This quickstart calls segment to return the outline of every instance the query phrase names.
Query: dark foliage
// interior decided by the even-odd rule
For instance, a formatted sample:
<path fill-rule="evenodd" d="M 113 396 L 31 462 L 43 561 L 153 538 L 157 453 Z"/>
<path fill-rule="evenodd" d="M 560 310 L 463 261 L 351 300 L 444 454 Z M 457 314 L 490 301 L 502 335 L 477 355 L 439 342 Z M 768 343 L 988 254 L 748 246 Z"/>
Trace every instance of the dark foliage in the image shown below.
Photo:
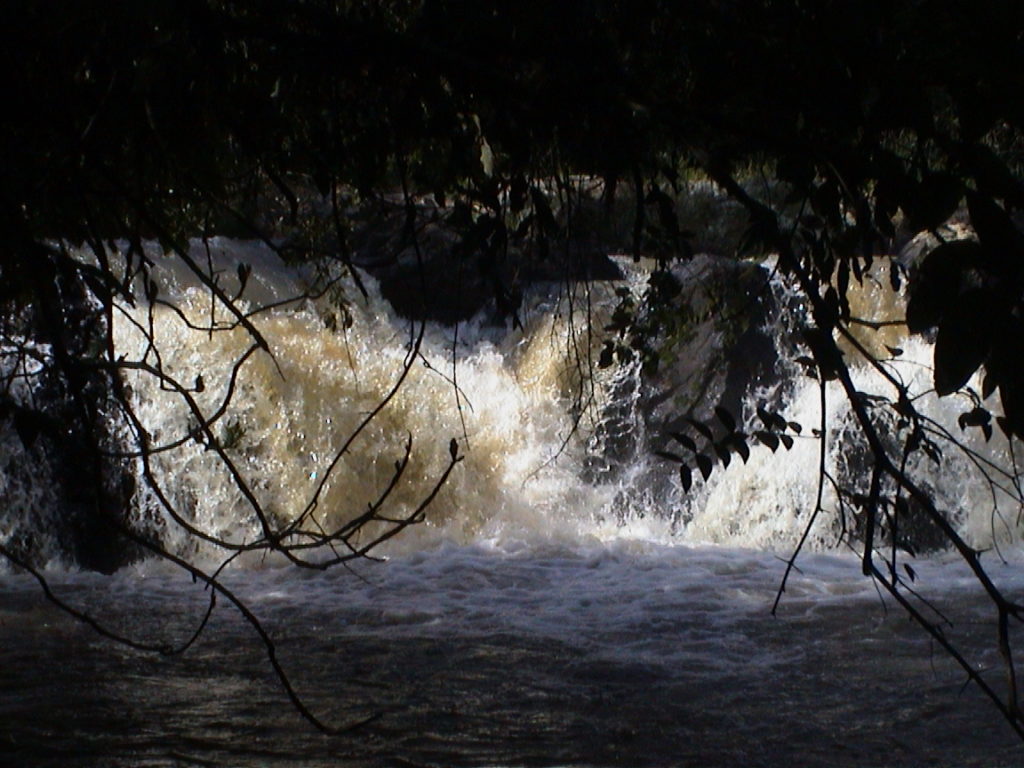
<path fill-rule="evenodd" d="M 45 237 L 99 245 L 105 237 L 158 238 L 169 244 L 205 232 L 285 236 L 295 258 L 317 250 L 299 220 L 342 187 L 366 196 L 401 188 L 433 196 L 464 242 L 458 251 L 506 303 L 516 300 L 505 260 L 551 257 L 547 242 L 558 230 L 547 180 L 568 172 L 602 178 L 606 195 L 629 188 L 638 203 L 634 250 L 667 258 L 686 254 L 686 234 L 679 229 L 668 194 L 690 167 L 721 181 L 749 163 L 767 165 L 784 186 L 790 219 L 778 221 L 769 208 L 752 217 L 747 248 L 775 250 L 784 235 L 811 283 L 838 287 L 835 311 L 845 316 L 844 287 L 891 244 L 897 217 L 912 231 L 935 228 L 965 204 L 978 241 L 940 246 L 920 263 L 908 320 L 914 332 L 937 327 L 936 384 L 940 392 L 954 391 L 982 364 L 1001 397 L 1008 430 L 1024 432 L 1019 346 L 1024 238 L 1014 220 L 1024 196 L 1018 175 L 1023 18 L 1019 4 L 989 0 L 967 11 L 942 2 L 853 3 L 701 2 L 681 11 L 672 3 L 577 0 L 555 13 L 533 3 L 235 3 L 194 1 L 161 3 L 17 2 L 8 11 L 1 68 L 12 113 L 0 129 L 4 301 L 39 300 L 36 278 Z M 100 298 L 117 288 L 106 274 L 93 274 L 88 285 Z M 342 220 L 327 248 L 345 258 L 347 222 Z M 509 252 L 509 243 L 526 238 L 534 246 Z"/>

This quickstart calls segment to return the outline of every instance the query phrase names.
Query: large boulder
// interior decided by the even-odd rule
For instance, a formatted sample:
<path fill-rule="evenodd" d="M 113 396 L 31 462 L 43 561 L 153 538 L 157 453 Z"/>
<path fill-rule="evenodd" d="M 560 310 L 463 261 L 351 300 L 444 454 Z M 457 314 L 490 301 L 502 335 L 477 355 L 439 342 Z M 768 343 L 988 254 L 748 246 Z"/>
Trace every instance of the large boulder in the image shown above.
<path fill-rule="evenodd" d="M 655 325 L 657 365 L 650 368 L 646 376 L 642 413 L 653 435 L 681 428 L 685 417 L 708 420 L 716 406 L 722 406 L 742 422 L 743 408 L 755 390 L 774 391 L 790 371 L 788 360 L 795 348 L 791 333 L 792 320 L 799 316 L 801 309 L 772 278 L 770 267 L 760 263 L 707 255 L 700 255 L 672 269 L 669 276 L 678 286 L 678 296 L 670 306 L 652 309 L 661 316 Z"/>
<path fill-rule="evenodd" d="M 408 230 L 408 211 L 402 202 L 382 200 L 374 207 L 367 206 L 352 217 L 356 223 L 352 237 L 352 262 L 379 281 L 381 292 L 400 316 L 452 325 L 485 312 L 489 321 L 500 323 L 518 314 L 524 293 L 531 285 L 555 281 L 616 280 L 623 274 L 607 255 L 608 251 L 602 244 L 578 241 L 542 252 L 529 243 L 508 243 L 501 248 L 485 247 L 452 223 L 451 211 L 439 208 L 430 198 L 417 201 L 415 238 Z"/>

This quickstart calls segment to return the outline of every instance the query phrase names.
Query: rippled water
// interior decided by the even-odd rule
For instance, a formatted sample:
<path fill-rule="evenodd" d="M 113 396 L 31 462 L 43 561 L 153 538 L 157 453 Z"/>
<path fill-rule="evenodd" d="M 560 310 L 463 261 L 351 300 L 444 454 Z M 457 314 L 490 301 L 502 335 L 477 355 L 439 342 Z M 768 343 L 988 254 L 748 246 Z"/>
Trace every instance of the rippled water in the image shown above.
<path fill-rule="evenodd" d="M 281 658 L 310 707 L 329 723 L 341 724 L 379 713 L 381 718 L 348 737 L 324 737 L 296 715 L 271 672 L 261 643 L 232 609 L 221 605 L 199 643 L 179 658 L 150 657 L 116 646 L 46 605 L 33 584 L 21 578 L 3 577 L 4 603 L 0 619 L 0 741 L 13 765 L 112 766 L 280 766 L 377 765 L 1018 766 L 1024 751 L 994 709 L 900 611 L 885 607 L 852 558 L 821 555 L 807 558 L 774 619 L 769 612 L 783 563 L 769 555 L 749 551 L 621 545 L 511 552 L 450 547 L 359 567 L 359 577 L 343 572 L 302 576 L 274 569 L 232 574 L 227 582 L 249 600 L 279 644 Z M 108 579 L 83 575 L 57 577 L 60 594 L 137 636 L 186 638 L 206 603 L 202 588 L 149 565 Z M 952 562 L 921 564 L 920 583 L 941 591 L 954 636 L 978 653 L 977 664 L 997 668 L 991 619 L 967 577 Z M 1024 586 L 1014 569 L 995 568 L 1013 591 Z"/>

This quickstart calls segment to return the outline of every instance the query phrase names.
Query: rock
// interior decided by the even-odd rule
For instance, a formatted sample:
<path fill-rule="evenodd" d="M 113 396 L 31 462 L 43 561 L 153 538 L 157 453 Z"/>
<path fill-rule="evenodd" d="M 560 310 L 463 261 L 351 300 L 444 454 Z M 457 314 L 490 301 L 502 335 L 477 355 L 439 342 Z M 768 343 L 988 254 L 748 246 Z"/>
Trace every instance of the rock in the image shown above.
<path fill-rule="evenodd" d="M 653 435 L 683 428 L 685 416 L 705 420 L 711 418 L 715 406 L 723 407 L 742 423 L 744 405 L 755 388 L 778 383 L 789 369 L 779 364 L 784 355 L 779 345 L 790 347 L 781 314 L 799 311 L 771 281 L 770 269 L 759 263 L 702 255 L 672 270 L 672 276 L 680 285 L 680 295 L 672 308 L 670 322 L 662 322 L 671 331 L 656 341 L 659 367 L 647 377 L 643 410 L 645 419 Z"/>
<path fill-rule="evenodd" d="M 530 285 L 552 281 L 613 280 L 622 278 L 622 273 L 598 244 L 572 243 L 567 247 L 552 248 L 546 255 L 534 249 L 525 251 L 513 244 L 489 251 L 485 248 L 468 246 L 461 233 L 449 223 L 449 211 L 440 209 L 429 199 L 417 203 L 417 227 L 415 243 L 408 233 L 406 207 L 394 202 L 361 213 L 352 239 L 354 264 L 366 271 L 379 281 L 382 293 L 398 314 L 406 318 L 430 320 L 448 325 L 467 320 L 486 310 L 492 322 L 501 323 L 518 313 L 523 293 Z"/>

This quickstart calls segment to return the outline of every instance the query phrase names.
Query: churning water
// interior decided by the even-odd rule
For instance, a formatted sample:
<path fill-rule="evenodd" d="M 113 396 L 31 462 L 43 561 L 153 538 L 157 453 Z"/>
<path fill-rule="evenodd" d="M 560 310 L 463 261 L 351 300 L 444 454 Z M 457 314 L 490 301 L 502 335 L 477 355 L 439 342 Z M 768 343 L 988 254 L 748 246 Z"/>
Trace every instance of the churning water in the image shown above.
<path fill-rule="evenodd" d="M 197 645 L 176 657 L 146 656 L 111 643 L 46 603 L 35 581 L 11 573 L 0 577 L 0 759 L 12 765 L 111 766 L 291 766 L 378 765 L 1007 766 L 1019 764 L 1022 750 L 995 710 L 942 653 L 862 576 L 857 558 L 838 544 L 838 519 L 824 515 L 774 618 L 770 612 L 789 554 L 807 523 L 818 481 L 820 397 L 816 382 L 779 377 L 751 385 L 750 402 L 770 398 L 805 429 L 791 450 L 759 448 L 684 495 L 664 463 L 649 457 L 658 440 L 626 369 L 590 370 L 601 341 L 580 330 L 578 306 L 557 291 L 532 299 L 522 334 L 472 323 L 458 331 L 431 327 L 400 391 L 325 478 L 338 447 L 393 386 L 408 358 L 411 330 L 378 298 L 293 303 L 255 317 L 274 355 L 255 354 L 243 367 L 218 429 L 245 481 L 277 521 L 295 518 L 323 483 L 316 520 L 327 529 L 361 513 L 388 482 L 411 434 L 411 468 L 389 501 L 396 515 L 415 509 L 445 465 L 452 437 L 465 457 L 428 510 L 427 519 L 377 550 L 388 562 L 363 561 L 324 573 L 296 570 L 269 559 L 237 559 L 222 577 L 263 621 L 299 694 L 317 716 L 332 726 L 376 718 L 347 737 L 324 737 L 298 716 L 272 673 L 263 644 L 231 606 L 218 604 Z M 207 591 L 166 564 L 148 560 L 105 577 L 53 567 L 46 573 L 61 598 L 138 639 L 183 642 L 196 629 L 210 600 Z M 1011 480 L 994 492 L 967 457 L 949 454 L 939 467 L 918 467 L 972 544 L 999 548 L 985 556 L 997 582 L 1014 597 L 1024 591 Z M 202 531 L 238 542 L 253 540 L 258 521 L 215 454 L 194 441 L 154 458 L 154 472 L 175 505 Z M 165 369 L 184 382 L 204 377 L 196 402 L 212 411 L 225 397 L 233 363 L 251 343 L 245 331 L 196 332 L 169 309 L 139 307 L 130 318 L 154 333 Z M 939 605 L 972 664 L 996 678 L 1000 669 L 994 618 L 979 588 L 959 561 L 942 553 L 914 560 L 915 587 Z M 301 293 L 301 280 L 254 245 L 216 242 L 225 276 L 242 260 L 255 266 L 245 297 L 255 305 Z M 126 378 L 137 413 L 155 442 L 177 441 L 194 427 L 177 396 L 141 375 Z M 207 295 L 165 265 L 154 273 L 162 289 L 196 325 L 224 319 Z M 172 551 L 205 564 L 217 563 L 217 552 L 161 518 L 154 498 L 143 490 L 135 503 Z M 831 462 L 858 481 L 840 395 L 827 394 Z M 892 370 L 922 393 L 927 388 L 929 349 L 905 339 Z M 119 351 L 132 360 L 146 356 L 146 340 L 126 314 L 117 327 Z M 955 433 L 963 402 L 934 402 L 918 404 Z M 722 344 L 722 329 L 705 326 L 687 344 L 697 366 L 705 347 Z M 595 285 L 589 305 L 601 326 L 612 288 Z M 1005 444 L 982 447 L 995 466 L 1013 465 Z M 884 384 L 862 370 L 857 386 L 884 395 Z M 613 404 L 618 428 L 604 423 Z"/>

